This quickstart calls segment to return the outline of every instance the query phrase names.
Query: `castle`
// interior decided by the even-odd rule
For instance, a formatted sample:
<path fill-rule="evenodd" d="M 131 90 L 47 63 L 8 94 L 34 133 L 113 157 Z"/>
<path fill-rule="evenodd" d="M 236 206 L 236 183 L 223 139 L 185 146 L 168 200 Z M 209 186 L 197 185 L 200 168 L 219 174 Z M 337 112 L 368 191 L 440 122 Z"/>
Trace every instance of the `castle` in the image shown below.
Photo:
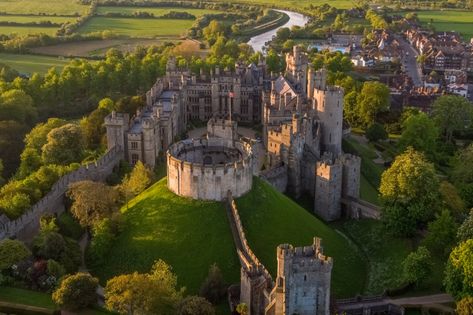
<path fill-rule="evenodd" d="M 361 158 L 342 152 L 344 89 L 327 84 L 328 74 L 325 70 L 314 71 L 309 63 L 307 55 L 296 45 L 286 56 L 286 72 L 278 75 L 268 72 L 264 61 L 246 66 L 236 63 L 234 71 L 215 69 L 208 74 L 201 72 L 198 76 L 185 69 L 178 69 L 174 57 L 168 60 L 165 77 L 159 78 L 146 96 L 146 107 L 137 112 L 134 117 L 114 112 L 105 118 L 109 149 L 118 146 L 124 149 L 124 158 L 134 164 L 140 160 L 153 168 L 159 156 L 167 152 L 168 188 L 178 195 L 197 199 L 226 201 L 228 213 L 241 266 L 241 281 L 237 300 L 248 305 L 250 314 L 263 315 L 324 315 L 329 314 L 332 259 L 324 256 L 320 240 L 315 238 L 312 246 L 297 248 L 287 245 L 280 245 L 277 250 L 278 269 L 275 282 L 248 246 L 233 197 L 241 196 L 251 189 L 253 176 L 259 176 L 281 191 L 297 197 L 308 193 L 313 199 L 315 213 L 327 221 L 339 219 L 343 214 L 343 205 L 358 199 L 359 193 Z M 199 139 L 175 140 L 186 131 L 189 120 L 207 121 L 207 136 Z M 262 141 L 245 139 L 238 135 L 238 122 L 261 124 L 263 133 Z M 260 160 L 265 161 L 261 170 Z"/>
<path fill-rule="evenodd" d="M 286 56 L 286 72 L 277 76 L 268 72 L 264 61 L 247 66 L 237 63 L 234 71 L 216 69 L 207 74 L 202 72 L 198 75 L 193 74 L 187 69 L 178 69 L 174 57 L 168 60 L 165 76 L 159 79 L 146 95 L 146 106 L 130 119 L 127 114 L 113 113 L 105 118 L 109 150 L 117 145 L 124 148 L 126 159 L 134 164 L 139 160 L 154 168 L 158 156 L 165 153 L 180 135 L 184 133 L 190 120 L 209 121 L 209 132 L 216 130 L 220 138 L 236 137 L 231 141 L 237 141 L 236 122 L 262 124 L 264 152 L 266 164 L 261 176 L 280 190 L 296 197 L 306 193 L 313 197 L 315 213 L 327 221 L 339 219 L 342 215 L 342 201 L 351 198 L 358 198 L 360 178 L 360 157 L 342 153 L 343 119 L 343 88 L 327 85 L 327 70 L 314 71 L 308 61 L 308 56 L 297 45 Z M 225 192 L 221 191 L 208 194 L 224 198 Z M 224 117 L 220 121 L 214 117 Z M 254 170 L 254 174 L 258 174 L 260 170 Z"/>

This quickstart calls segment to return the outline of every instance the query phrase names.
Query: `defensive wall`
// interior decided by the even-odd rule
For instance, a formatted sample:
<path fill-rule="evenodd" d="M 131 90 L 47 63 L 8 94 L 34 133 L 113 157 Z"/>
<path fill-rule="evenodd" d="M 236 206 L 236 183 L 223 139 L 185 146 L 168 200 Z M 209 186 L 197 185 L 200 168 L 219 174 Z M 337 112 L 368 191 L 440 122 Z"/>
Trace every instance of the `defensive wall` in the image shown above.
<path fill-rule="evenodd" d="M 73 171 L 61 177 L 52 187 L 48 194 L 47 194 L 20 217 L 14 220 L 10 220 L 4 215 L 0 215 L 0 239 L 11 238 L 16 238 L 25 241 L 30 241 L 34 235 L 36 235 L 39 229 L 39 222 L 41 217 L 45 215 L 58 215 L 65 211 L 64 200 L 64 196 L 69 187 L 72 183 L 85 180 L 104 181 L 108 175 L 112 173 L 113 169 L 123 157 L 123 151 L 120 146 L 115 146 L 97 161 L 84 165 Z"/>
<path fill-rule="evenodd" d="M 200 139 L 190 139 L 178 142 L 172 145 L 167 152 L 167 164 L 168 188 L 177 195 L 188 197 L 195 199 L 220 201 L 226 199 L 229 190 L 233 196 L 239 197 L 251 190 L 253 177 L 253 156 L 251 144 L 219 138 L 202 138 Z"/>

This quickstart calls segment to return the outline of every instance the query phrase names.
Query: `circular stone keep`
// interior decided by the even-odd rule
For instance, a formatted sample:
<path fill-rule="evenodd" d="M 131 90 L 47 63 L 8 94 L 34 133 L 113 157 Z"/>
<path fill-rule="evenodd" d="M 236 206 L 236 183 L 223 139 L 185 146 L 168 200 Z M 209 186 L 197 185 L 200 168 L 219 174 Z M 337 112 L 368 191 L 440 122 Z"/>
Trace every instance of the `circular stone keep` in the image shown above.
<path fill-rule="evenodd" d="M 203 200 L 214 200 L 219 201 L 225 199 L 230 191 L 233 197 L 238 197 L 246 193 L 251 189 L 253 172 L 252 165 L 253 154 L 250 145 L 243 142 L 219 138 L 203 138 L 201 139 L 190 139 L 178 142 L 172 145 L 167 152 L 167 166 L 168 188 L 177 195 Z"/>

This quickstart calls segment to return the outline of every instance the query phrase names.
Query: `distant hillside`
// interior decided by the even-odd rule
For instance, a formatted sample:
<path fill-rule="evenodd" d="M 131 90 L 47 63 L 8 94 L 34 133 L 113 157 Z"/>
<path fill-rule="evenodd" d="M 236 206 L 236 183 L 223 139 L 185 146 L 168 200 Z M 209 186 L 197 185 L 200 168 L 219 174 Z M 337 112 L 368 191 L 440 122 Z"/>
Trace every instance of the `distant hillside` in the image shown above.
<path fill-rule="evenodd" d="M 250 245 L 255 253 L 274 277 L 277 269 L 276 246 L 282 243 L 287 243 L 297 246 L 306 246 L 312 244 L 313 236 L 322 237 L 322 244 L 326 255 L 333 257 L 334 261 L 334 268 L 332 274 L 332 294 L 337 298 L 351 297 L 363 291 L 367 270 L 367 266 L 355 247 L 351 245 L 343 236 L 305 210 L 292 200 L 274 189 L 268 184 L 261 180 L 256 178 L 254 182 L 253 190 L 248 194 L 236 200 L 242 222 Z"/>
<path fill-rule="evenodd" d="M 222 203 L 197 201 L 179 197 L 168 191 L 166 179 L 162 179 L 129 203 L 129 209 L 122 209 L 127 222 L 127 227 L 113 246 L 106 264 L 94 273 L 103 281 L 117 274 L 135 271 L 148 271 L 154 260 L 160 258 L 171 264 L 180 284 L 188 288 L 188 293 L 196 293 L 207 273 L 210 264 L 216 262 L 221 268 L 228 283 L 237 283 L 239 279 L 239 265 L 224 207 Z M 251 246 L 274 276 L 276 268 L 276 246 L 281 243 L 291 243 L 298 246 L 311 244 L 313 235 L 322 237 L 327 254 L 334 257 L 335 267 L 333 278 L 333 289 L 337 297 L 353 296 L 362 290 L 366 271 L 366 267 L 358 254 L 341 235 L 317 219 L 291 200 L 259 179 L 255 179 L 252 192 L 237 201 L 244 226 Z"/>

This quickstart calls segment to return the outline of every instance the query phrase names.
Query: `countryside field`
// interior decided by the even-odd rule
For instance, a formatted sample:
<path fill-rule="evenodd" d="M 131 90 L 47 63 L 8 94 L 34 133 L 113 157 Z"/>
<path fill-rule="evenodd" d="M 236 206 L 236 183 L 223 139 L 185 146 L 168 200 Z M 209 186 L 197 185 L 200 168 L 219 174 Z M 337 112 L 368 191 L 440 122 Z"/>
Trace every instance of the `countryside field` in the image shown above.
<path fill-rule="evenodd" d="M 15 34 L 22 35 L 35 34 L 44 33 L 50 35 L 55 35 L 58 29 L 59 28 L 53 27 L 46 27 L 18 26 L 0 26 L 0 34 L 8 35 Z"/>
<path fill-rule="evenodd" d="M 425 25 L 432 22 L 434 26 L 437 31 L 456 31 L 461 33 L 464 38 L 464 40 L 469 41 L 473 36 L 473 11 L 418 11 L 417 13 L 421 22 Z"/>
<path fill-rule="evenodd" d="M 63 15 L 82 15 L 86 10 L 89 6 L 78 4 L 78 1 L 74 0 L 0 0 L 0 12 L 7 12 L 10 14 L 41 14 L 39 13 L 54 15 L 52 14 Z"/>
<path fill-rule="evenodd" d="M 42 73 L 46 73 L 51 67 L 55 66 L 61 68 L 71 60 L 63 58 L 34 55 L 24 55 L 10 54 L 0 53 L 0 62 L 9 66 L 15 69 L 23 74 L 31 74 L 35 72 Z"/>
<path fill-rule="evenodd" d="M 122 18 L 94 17 L 79 29 L 79 33 L 83 34 L 100 31 L 110 30 L 120 35 L 124 35 L 132 37 L 151 38 L 157 36 L 174 36 L 179 37 L 185 35 L 187 30 L 191 27 L 194 21 L 192 20 L 164 19 L 144 19 Z"/>
<path fill-rule="evenodd" d="M 141 12 L 145 12 L 152 13 L 156 17 L 162 16 L 172 11 L 177 12 L 186 12 L 195 16 L 198 17 L 205 14 L 216 13 L 222 13 L 223 11 L 204 9 L 189 8 L 175 7 L 161 7 L 157 8 L 145 7 L 124 7 L 110 6 L 112 7 L 105 6 L 101 6 L 97 8 L 97 13 L 101 15 L 109 13 L 133 14 L 133 13 L 138 11 Z"/>

